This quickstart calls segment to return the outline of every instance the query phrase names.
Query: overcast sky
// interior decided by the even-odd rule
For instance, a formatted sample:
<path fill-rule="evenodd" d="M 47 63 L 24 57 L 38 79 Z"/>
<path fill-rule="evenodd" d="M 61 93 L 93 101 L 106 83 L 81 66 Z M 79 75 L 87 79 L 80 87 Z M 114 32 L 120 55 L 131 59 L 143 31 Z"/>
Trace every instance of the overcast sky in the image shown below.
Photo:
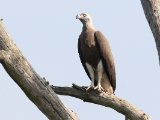
<path fill-rule="evenodd" d="M 19 48 L 40 76 L 45 77 L 52 85 L 69 86 L 73 83 L 80 85 L 90 85 L 90 81 L 85 72 L 80 62 L 77 50 L 77 41 L 83 25 L 76 19 L 76 14 L 82 12 L 86 12 L 91 14 L 96 29 L 102 31 L 109 40 L 115 60 L 117 77 L 117 84 L 116 95 L 128 101 L 144 111 L 145 112 L 150 115 L 153 120 L 157 120 L 160 118 L 159 109 L 160 94 L 156 93 L 160 91 L 159 83 L 160 85 L 160 72 L 157 52 L 154 40 L 141 6 L 140 0 L 135 0 L 131 1 L 127 0 L 119 1 L 104 0 L 98 1 L 79 1 L 71 0 L 67 1 L 63 0 L 1 0 L 0 17 L 3 18 L 8 31 Z M 0 66 L 0 120 L 48 120 L 29 99 L 25 95 L 17 85 L 8 75 L 2 66 Z M 75 98 L 59 96 L 60 98 L 66 106 L 76 112 L 81 120 L 105 120 L 124 120 L 124 116 L 109 108 L 106 108 L 95 104 L 87 103 Z"/>

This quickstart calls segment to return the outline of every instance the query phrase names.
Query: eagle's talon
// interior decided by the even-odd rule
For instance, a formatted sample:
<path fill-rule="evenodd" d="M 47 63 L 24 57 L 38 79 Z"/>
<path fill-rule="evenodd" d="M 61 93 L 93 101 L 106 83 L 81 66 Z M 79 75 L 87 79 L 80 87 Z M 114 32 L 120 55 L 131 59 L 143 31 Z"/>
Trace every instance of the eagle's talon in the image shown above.
<path fill-rule="evenodd" d="M 92 86 L 90 86 L 86 88 L 86 91 L 90 91 L 88 90 L 93 89 L 95 88 Z"/>
<path fill-rule="evenodd" d="M 105 90 L 99 85 L 95 87 L 94 86 L 94 90 L 98 90 L 96 91 L 101 92 Z"/>

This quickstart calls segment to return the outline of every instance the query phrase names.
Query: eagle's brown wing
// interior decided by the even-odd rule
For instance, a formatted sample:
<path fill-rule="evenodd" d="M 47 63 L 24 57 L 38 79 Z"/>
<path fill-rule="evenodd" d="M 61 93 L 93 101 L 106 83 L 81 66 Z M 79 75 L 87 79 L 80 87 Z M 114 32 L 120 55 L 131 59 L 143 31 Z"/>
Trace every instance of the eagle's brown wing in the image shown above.
<path fill-rule="evenodd" d="M 81 62 L 85 70 L 85 71 L 90 79 L 91 81 L 91 78 L 88 70 L 85 63 L 86 63 L 86 62 L 81 51 L 81 44 L 80 40 L 81 38 L 79 36 L 78 43 L 78 51 Z"/>
<path fill-rule="evenodd" d="M 95 34 L 94 33 L 97 48 L 100 54 L 100 56 L 102 60 L 103 65 L 106 73 L 107 73 L 109 80 L 114 91 L 115 91 L 116 87 L 116 79 L 115 66 L 114 61 L 110 47 L 108 42 L 104 35 L 99 31 L 96 31 Z"/>

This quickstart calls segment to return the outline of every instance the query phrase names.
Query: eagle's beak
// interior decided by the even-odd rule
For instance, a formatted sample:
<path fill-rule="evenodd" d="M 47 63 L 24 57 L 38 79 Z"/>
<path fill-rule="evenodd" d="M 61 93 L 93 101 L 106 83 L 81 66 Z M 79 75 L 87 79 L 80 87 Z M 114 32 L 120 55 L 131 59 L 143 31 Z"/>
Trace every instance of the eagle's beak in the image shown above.
<path fill-rule="evenodd" d="M 80 19 L 81 17 L 81 15 L 77 14 L 76 17 L 76 19 Z"/>

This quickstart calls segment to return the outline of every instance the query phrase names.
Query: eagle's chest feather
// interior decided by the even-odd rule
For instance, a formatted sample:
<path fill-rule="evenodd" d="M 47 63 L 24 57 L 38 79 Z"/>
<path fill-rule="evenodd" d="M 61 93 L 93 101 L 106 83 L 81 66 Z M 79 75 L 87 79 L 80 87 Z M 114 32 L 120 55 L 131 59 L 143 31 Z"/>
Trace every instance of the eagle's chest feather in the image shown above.
<path fill-rule="evenodd" d="M 97 66 L 100 60 L 100 56 L 96 45 L 94 37 L 94 33 L 90 34 L 87 35 L 89 36 L 85 35 L 83 37 L 82 39 L 81 37 L 81 50 L 84 58 L 86 62 L 92 66 L 96 69 Z"/>

